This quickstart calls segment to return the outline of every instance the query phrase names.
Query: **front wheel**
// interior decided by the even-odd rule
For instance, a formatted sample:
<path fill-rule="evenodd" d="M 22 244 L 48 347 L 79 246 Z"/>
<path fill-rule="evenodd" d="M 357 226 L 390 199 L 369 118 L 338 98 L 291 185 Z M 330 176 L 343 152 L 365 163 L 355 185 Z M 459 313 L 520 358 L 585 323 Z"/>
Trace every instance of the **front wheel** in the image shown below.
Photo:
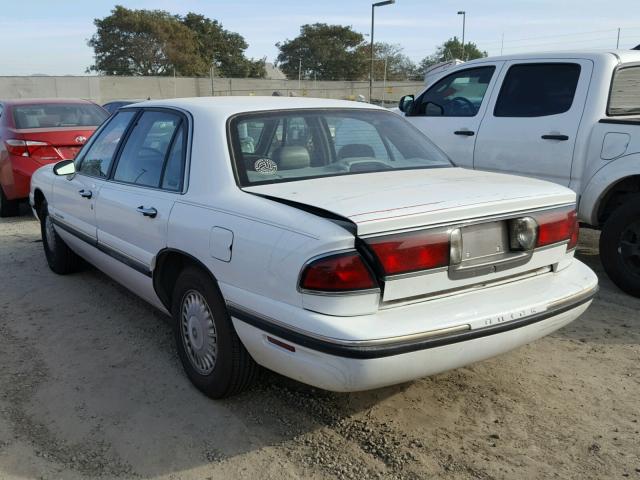
<path fill-rule="evenodd" d="M 640 297 L 640 196 L 633 196 L 614 211 L 604 225 L 600 238 L 600 255 L 605 270 L 611 279 L 620 289 L 633 296 Z"/>
<path fill-rule="evenodd" d="M 199 268 L 187 267 L 179 276 L 174 289 L 172 301 L 172 312 L 177 349 L 184 369 L 191 382 L 210 398 L 222 398 L 236 394 L 248 387 L 256 375 L 258 367 L 242 344 L 235 331 L 221 294 L 213 279 Z"/>
<path fill-rule="evenodd" d="M 67 274 L 78 270 L 81 263 L 81 258 L 70 249 L 56 231 L 50 215 L 49 215 L 47 203 L 44 201 L 40 208 L 39 213 L 41 224 L 41 233 L 44 251 L 47 262 L 51 270 L 58 274 Z"/>

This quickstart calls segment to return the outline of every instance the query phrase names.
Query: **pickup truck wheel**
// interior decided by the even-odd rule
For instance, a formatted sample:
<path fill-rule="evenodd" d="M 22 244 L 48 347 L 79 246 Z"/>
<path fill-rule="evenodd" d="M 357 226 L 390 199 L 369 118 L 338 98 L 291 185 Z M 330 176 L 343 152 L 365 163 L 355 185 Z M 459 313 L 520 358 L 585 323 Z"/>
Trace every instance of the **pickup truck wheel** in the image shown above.
<path fill-rule="evenodd" d="M 600 238 L 600 255 L 605 270 L 613 282 L 622 290 L 636 297 L 640 297 L 640 196 L 635 196 L 614 211 L 604 225 Z"/>
<path fill-rule="evenodd" d="M 7 199 L 1 186 L 0 187 L 0 217 L 6 217 L 17 216 L 19 212 L 19 202 L 16 200 L 11 200 Z"/>
<path fill-rule="evenodd" d="M 197 268 L 187 267 L 179 276 L 173 291 L 172 312 L 177 349 L 184 369 L 188 377 L 197 388 L 211 398 L 223 398 L 239 393 L 250 385 L 257 373 L 257 366 L 242 344 L 234 329 L 221 294 L 211 277 Z"/>
<path fill-rule="evenodd" d="M 41 222 L 41 233 L 44 251 L 47 262 L 51 270 L 58 274 L 66 274 L 78 271 L 81 264 L 81 258 L 70 249 L 56 231 L 52 220 L 48 212 L 48 207 L 45 200 L 40 207 L 39 215 Z"/>

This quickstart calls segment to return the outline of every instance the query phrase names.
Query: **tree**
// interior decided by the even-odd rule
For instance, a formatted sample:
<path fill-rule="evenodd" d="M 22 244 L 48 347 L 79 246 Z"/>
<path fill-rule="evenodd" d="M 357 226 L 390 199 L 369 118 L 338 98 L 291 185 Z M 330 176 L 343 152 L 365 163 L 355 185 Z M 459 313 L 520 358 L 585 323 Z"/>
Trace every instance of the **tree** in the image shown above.
<path fill-rule="evenodd" d="M 450 61 L 455 59 L 470 60 L 487 57 L 489 53 L 479 50 L 476 44 L 469 42 L 465 42 L 463 55 L 462 44 L 456 36 L 445 42 L 437 48 L 435 54 L 426 57 L 422 59 L 417 68 L 415 79 L 423 79 L 425 70 L 431 66 L 438 63 Z"/>
<path fill-rule="evenodd" d="M 280 51 L 277 60 L 278 66 L 289 79 L 298 78 L 300 67 L 303 78 L 314 78 L 320 80 L 358 80 L 363 78 L 367 71 L 367 61 L 363 36 L 348 26 L 334 25 L 329 25 L 322 23 L 316 23 L 311 25 L 307 24 L 300 27 L 300 34 L 293 39 L 276 44 Z"/>
<path fill-rule="evenodd" d="M 248 46 L 245 40 L 240 34 L 226 30 L 222 26 L 217 20 L 212 20 L 202 15 L 189 12 L 182 20 L 183 24 L 195 34 L 198 54 L 205 61 L 214 62 L 216 70 L 216 75 L 223 77 L 256 77 L 263 78 L 266 74 L 265 65 L 266 59 L 257 60 L 245 58 L 244 52 Z"/>
<path fill-rule="evenodd" d="M 415 76 L 416 65 L 404 54 L 401 46 L 396 44 L 380 43 L 376 43 L 374 47 L 374 61 L 373 76 L 376 81 L 383 80 L 385 76 L 385 59 L 386 61 L 386 76 L 387 80 L 406 80 Z M 366 53 L 366 58 L 370 60 L 370 44 L 365 47 Z M 366 76 L 368 79 L 368 70 Z"/>
<path fill-rule="evenodd" d="M 131 10 L 121 6 L 116 6 L 108 17 L 93 20 L 97 30 L 88 43 L 94 50 L 95 64 L 87 70 L 109 75 L 187 75 L 199 76 L 209 74 L 212 62 L 216 68 L 217 75 L 262 77 L 266 74 L 263 60 L 247 59 L 244 54 L 247 45 L 242 35 L 225 30 L 219 22 L 194 13 L 189 13 L 183 17 L 160 10 Z"/>
<path fill-rule="evenodd" d="M 94 48 L 95 64 L 88 69 L 108 75 L 169 75 L 175 73 L 182 75 L 195 75 L 205 68 L 197 52 L 195 35 L 178 18 L 160 10 L 130 10 L 121 6 L 116 6 L 108 17 L 93 20 L 97 30 L 87 44 Z"/>

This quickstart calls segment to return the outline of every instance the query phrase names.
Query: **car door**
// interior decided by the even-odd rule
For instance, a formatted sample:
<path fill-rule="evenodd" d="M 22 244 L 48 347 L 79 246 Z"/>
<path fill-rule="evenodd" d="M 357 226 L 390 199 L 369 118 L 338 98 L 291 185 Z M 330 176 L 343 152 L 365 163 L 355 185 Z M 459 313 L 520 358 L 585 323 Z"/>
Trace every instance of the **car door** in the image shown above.
<path fill-rule="evenodd" d="M 111 165 L 121 140 L 136 112 L 119 112 L 94 134 L 89 143 L 79 154 L 75 161 L 76 165 L 76 173 L 72 175 L 56 177 L 53 188 L 53 201 L 49 203 L 49 210 L 58 225 L 91 244 L 97 241 L 97 230 L 95 218 L 95 203 L 101 188 L 109 173 Z"/>
<path fill-rule="evenodd" d="M 507 172 L 545 179 L 564 185 L 569 185 L 575 142 L 587 95 L 593 64 L 588 60 L 560 60 L 511 61 L 506 64 L 500 79 L 501 88 L 495 90 L 477 136 L 474 158 L 474 168 L 486 170 Z"/>
<path fill-rule="evenodd" d="M 444 150 L 455 163 L 460 166 L 472 167 L 475 137 L 486 108 L 491 90 L 503 62 L 487 62 L 473 67 L 455 71 L 439 80 L 416 99 L 407 115 L 407 119 L 423 132 L 443 150 Z"/>
<path fill-rule="evenodd" d="M 109 179 L 102 187 L 96 205 L 97 236 L 99 248 L 142 274 L 150 275 L 156 254 L 166 246 L 168 220 L 174 202 L 182 193 L 187 141 L 187 119 L 182 113 L 165 109 L 145 109 L 136 119 L 119 154 Z"/>

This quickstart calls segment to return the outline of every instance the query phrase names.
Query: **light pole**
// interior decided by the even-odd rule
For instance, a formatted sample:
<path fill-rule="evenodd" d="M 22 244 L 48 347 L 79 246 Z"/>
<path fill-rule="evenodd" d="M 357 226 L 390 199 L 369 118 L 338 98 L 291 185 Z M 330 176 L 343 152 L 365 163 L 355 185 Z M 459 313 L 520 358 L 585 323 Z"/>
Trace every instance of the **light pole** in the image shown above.
<path fill-rule="evenodd" d="M 395 0 L 386 0 L 372 4 L 371 13 L 371 34 L 370 36 L 371 60 L 369 78 L 369 102 L 373 101 L 372 100 L 373 82 L 374 58 L 374 15 L 375 7 L 379 7 L 395 3 Z"/>
<path fill-rule="evenodd" d="M 465 47 L 465 30 L 466 16 L 466 12 L 464 11 L 458 11 L 457 13 L 458 15 L 462 15 L 463 19 L 462 38 L 462 57 L 464 57 L 460 60 L 465 60 L 464 45 Z"/>

